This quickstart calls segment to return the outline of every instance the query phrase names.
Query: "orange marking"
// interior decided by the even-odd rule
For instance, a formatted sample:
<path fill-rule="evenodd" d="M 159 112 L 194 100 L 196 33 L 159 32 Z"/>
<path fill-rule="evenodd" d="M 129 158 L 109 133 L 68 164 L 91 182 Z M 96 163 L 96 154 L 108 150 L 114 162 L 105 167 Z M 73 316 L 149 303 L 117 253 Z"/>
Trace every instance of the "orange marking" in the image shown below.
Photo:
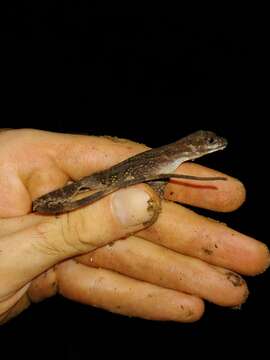
<path fill-rule="evenodd" d="M 190 187 L 204 189 L 211 189 L 218 190 L 218 187 L 214 185 L 209 185 L 197 184 L 184 181 L 174 180 L 170 180 L 171 185 L 172 184 L 176 184 Z"/>

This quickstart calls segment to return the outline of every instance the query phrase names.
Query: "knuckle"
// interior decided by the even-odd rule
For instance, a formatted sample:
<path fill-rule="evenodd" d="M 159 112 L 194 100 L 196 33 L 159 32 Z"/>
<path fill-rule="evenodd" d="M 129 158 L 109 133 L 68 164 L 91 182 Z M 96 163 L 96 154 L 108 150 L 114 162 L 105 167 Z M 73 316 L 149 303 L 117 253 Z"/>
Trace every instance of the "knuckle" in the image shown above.
<path fill-rule="evenodd" d="M 56 237 L 57 236 L 54 236 L 56 229 L 55 224 L 51 221 L 44 221 L 35 225 L 35 233 L 39 241 L 35 241 L 33 244 L 34 247 L 38 248 L 38 250 L 48 255 L 53 255 L 60 252 L 60 247 L 58 241 L 54 241 Z"/>
<path fill-rule="evenodd" d="M 80 210 L 74 212 L 63 214 L 61 224 L 62 231 L 61 229 L 61 234 L 64 241 L 67 245 L 71 246 L 80 252 L 85 252 L 83 251 L 89 250 L 89 235 L 91 231 L 89 223 L 83 213 L 84 212 Z"/>
<path fill-rule="evenodd" d="M 85 251 L 86 247 L 86 231 L 83 216 L 77 215 L 77 213 L 67 213 L 58 217 L 55 217 L 50 220 L 44 221 L 36 225 L 35 230 L 37 236 L 39 241 L 35 242 L 34 244 L 38 249 L 40 251 L 47 255 L 66 254 L 75 254 Z"/>

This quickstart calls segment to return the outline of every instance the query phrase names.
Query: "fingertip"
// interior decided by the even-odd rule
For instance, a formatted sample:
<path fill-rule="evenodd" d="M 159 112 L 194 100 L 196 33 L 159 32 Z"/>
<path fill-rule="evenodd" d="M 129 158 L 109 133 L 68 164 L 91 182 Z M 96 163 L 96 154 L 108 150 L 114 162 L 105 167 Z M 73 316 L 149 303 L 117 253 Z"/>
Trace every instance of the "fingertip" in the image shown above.
<path fill-rule="evenodd" d="M 228 307 L 239 306 L 243 304 L 247 300 L 249 293 L 248 287 L 246 281 L 238 274 L 232 271 L 226 270 L 224 268 L 224 276 L 226 280 L 226 285 L 228 285 L 223 288 L 227 290 L 226 292 L 225 292 L 221 290 L 221 294 L 224 296 L 219 299 L 222 300 L 218 303 L 219 305 Z"/>
<path fill-rule="evenodd" d="M 254 241 L 256 244 L 256 248 L 255 246 L 250 256 L 249 261 L 243 272 L 246 275 L 251 276 L 255 276 L 261 274 L 267 270 L 270 265 L 270 253 L 269 249 L 265 244 L 255 240 Z"/>
<path fill-rule="evenodd" d="M 170 306 L 163 309 L 163 316 L 160 320 L 174 321 L 184 323 L 191 323 L 200 320 L 204 313 L 205 309 L 205 305 L 204 301 L 200 298 L 196 296 L 184 293 L 169 289 L 161 288 L 160 293 L 161 305 L 163 302 L 163 307 L 167 302 Z M 154 319 L 158 319 L 155 315 Z"/>
<path fill-rule="evenodd" d="M 229 182 L 228 186 L 224 187 L 224 189 L 219 192 L 218 197 L 219 211 L 224 212 L 231 212 L 236 210 L 245 202 L 246 198 L 246 191 L 245 187 L 243 183 L 237 179 L 231 177 L 226 181 L 230 181 Z"/>
<path fill-rule="evenodd" d="M 170 200 L 215 211 L 226 212 L 234 211 L 242 205 L 246 198 L 246 191 L 242 182 L 237 179 L 212 169 L 193 163 L 183 163 L 176 172 L 184 174 L 205 177 L 225 177 L 227 180 L 219 181 L 198 181 L 194 182 L 189 180 L 181 181 L 177 179 L 172 181 L 166 186 L 165 197 Z"/>
<path fill-rule="evenodd" d="M 203 300 L 199 298 L 193 297 L 192 304 L 192 308 L 188 308 L 184 322 L 189 323 L 195 322 L 201 319 L 205 311 L 205 305 Z M 178 320 L 182 322 L 183 322 L 183 318 L 182 320 Z"/>

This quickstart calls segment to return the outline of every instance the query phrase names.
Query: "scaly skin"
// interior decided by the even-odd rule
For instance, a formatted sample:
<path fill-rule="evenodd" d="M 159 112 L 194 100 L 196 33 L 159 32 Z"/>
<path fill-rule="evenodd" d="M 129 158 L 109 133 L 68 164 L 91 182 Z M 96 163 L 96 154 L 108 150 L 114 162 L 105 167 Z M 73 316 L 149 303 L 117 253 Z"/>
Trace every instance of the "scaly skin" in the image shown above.
<path fill-rule="evenodd" d="M 227 144 L 226 140 L 212 132 L 206 131 L 198 131 L 173 143 L 143 152 L 125 160 L 108 169 L 92 174 L 62 188 L 44 195 L 37 199 L 33 203 L 33 211 L 50 214 L 62 213 L 74 210 L 80 207 L 91 204 L 109 194 L 122 188 L 144 182 L 147 182 L 158 191 L 159 195 L 162 197 L 165 180 L 172 177 L 196 180 L 226 180 L 222 177 L 194 177 L 181 174 L 173 174 L 179 165 L 186 161 L 195 159 L 216 151 L 224 149 Z M 76 199 L 75 197 L 84 192 L 96 190 L 96 192 L 83 198 Z M 156 180 L 163 180 L 162 182 Z"/>

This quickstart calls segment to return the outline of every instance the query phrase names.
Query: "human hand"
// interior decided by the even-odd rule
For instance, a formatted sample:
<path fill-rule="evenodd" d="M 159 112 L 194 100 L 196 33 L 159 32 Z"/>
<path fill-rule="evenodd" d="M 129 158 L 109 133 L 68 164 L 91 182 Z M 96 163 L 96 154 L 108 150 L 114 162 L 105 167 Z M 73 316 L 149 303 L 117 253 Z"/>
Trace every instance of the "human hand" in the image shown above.
<path fill-rule="evenodd" d="M 167 186 L 165 196 L 169 201 L 163 201 L 162 212 L 154 225 L 122 241 L 115 241 L 143 228 L 141 223 L 152 218 L 155 214 L 149 214 L 143 204 L 134 208 L 138 213 L 135 226 L 127 227 L 116 221 L 112 208 L 114 194 L 84 209 L 56 217 L 30 214 L 32 199 L 64 185 L 68 180 L 73 180 L 110 166 L 138 152 L 145 150 L 145 146 L 127 141 L 105 138 L 51 133 L 34 130 L 14 130 L 0 133 L 0 187 L 2 195 L 0 203 L 0 312 L 3 322 L 19 313 L 33 301 L 39 301 L 58 292 L 69 298 L 119 313 L 146 318 L 181 321 L 195 321 L 203 314 L 203 299 L 225 306 L 235 306 L 245 301 L 248 292 L 246 284 L 236 272 L 247 275 L 254 275 L 265 270 L 269 263 L 269 254 L 265 245 L 218 223 L 198 215 L 171 201 L 178 201 L 218 211 L 232 211 L 242 204 L 245 196 L 244 185 L 232 178 L 217 184 L 218 190 L 204 188 L 189 186 L 175 179 Z M 200 176 L 214 176 L 220 173 L 195 164 L 182 164 L 179 172 Z M 131 198 L 136 188 L 146 191 L 146 195 L 158 202 L 151 189 L 144 184 L 122 191 L 122 200 L 131 189 Z M 127 209 L 124 215 L 132 214 Z"/>

